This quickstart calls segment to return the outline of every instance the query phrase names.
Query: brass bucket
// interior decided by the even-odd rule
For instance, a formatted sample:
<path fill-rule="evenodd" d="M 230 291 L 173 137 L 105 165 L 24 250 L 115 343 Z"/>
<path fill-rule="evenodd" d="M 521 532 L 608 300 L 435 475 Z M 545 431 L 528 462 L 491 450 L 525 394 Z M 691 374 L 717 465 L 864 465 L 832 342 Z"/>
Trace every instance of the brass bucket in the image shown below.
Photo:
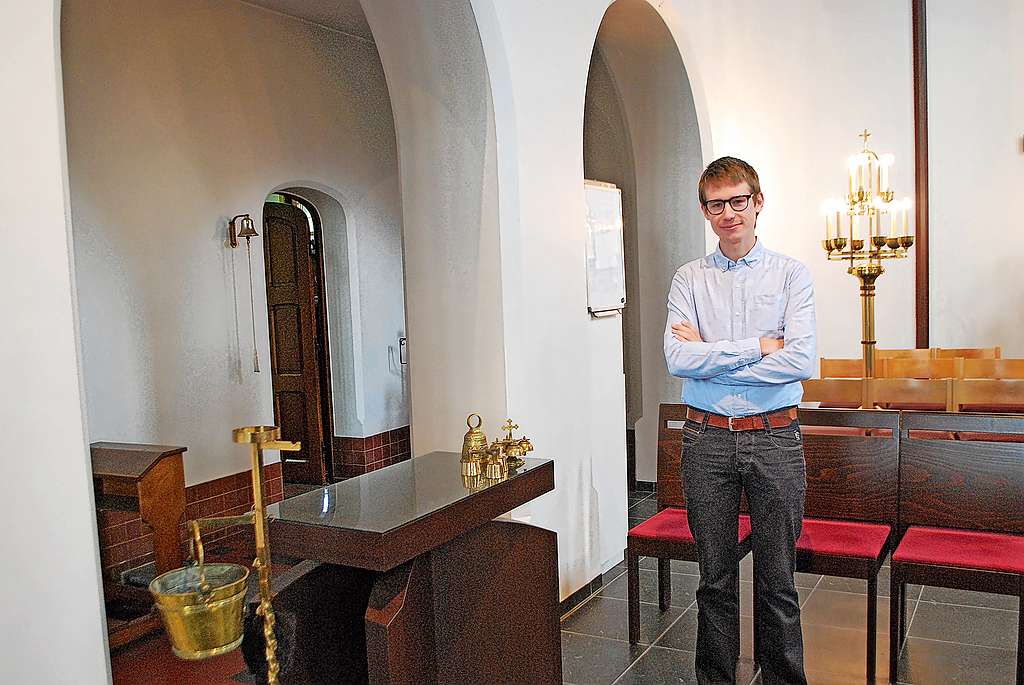
<path fill-rule="evenodd" d="M 209 563 L 202 566 L 189 566 L 172 570 L 157 577 L 150 583 L 149 588 L 161 613 L 175 655 L 182 659 L 195 660 L 204 659 L 224 654 L 238 647 L 242 640 L 248 568 L 237 564 Z M 203 571 L 205 586 L 201 592 L 200 567 Z"/>

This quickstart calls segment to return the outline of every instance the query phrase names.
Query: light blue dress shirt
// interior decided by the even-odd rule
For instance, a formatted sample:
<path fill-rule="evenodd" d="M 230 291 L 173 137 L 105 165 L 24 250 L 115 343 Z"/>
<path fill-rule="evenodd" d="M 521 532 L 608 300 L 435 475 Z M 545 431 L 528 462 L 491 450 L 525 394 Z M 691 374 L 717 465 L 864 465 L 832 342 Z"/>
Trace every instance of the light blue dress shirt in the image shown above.
<path fill-rule="evenodd" d="M 799 404 L 803 393 L 801 382 L 813 376 L 816 358 L 816 327 L 812 282 L 808 268 L 798 261 L 765 248 L 759 238 L 749 253 L 735 263 L 718 249 L 713 253 L 680 267 L 674 275 L 668 299 L 668 317 L 664 337 L 664 350 L 669 373 L 685 379 L 681 402 L 693 407 L 728 416 L 749 416 Z M 675 339 L 670 326 L 684 320 L 698 330 L 703 342 L 681 342 Z M 766 356 L 761 355 L 759 338 L 784 338 L 784 348 Z"/>

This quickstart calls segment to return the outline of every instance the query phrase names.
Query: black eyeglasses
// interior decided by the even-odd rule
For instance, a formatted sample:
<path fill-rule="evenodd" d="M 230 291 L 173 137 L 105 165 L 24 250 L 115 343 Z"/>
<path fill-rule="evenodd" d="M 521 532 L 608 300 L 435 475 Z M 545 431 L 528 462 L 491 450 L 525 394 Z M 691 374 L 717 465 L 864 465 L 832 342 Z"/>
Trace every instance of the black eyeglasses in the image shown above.
<path fill-rule="evenodd" d="M 712 200 L 704 202 L 703 204 L 708 213 L 712 215 L 720 215 L 724 210 L 727 202 L 735 212 L 739 212 L 746 209 L 750 200 L 754 193 L 740 195 L 732 197 L 726 200 Z"/>

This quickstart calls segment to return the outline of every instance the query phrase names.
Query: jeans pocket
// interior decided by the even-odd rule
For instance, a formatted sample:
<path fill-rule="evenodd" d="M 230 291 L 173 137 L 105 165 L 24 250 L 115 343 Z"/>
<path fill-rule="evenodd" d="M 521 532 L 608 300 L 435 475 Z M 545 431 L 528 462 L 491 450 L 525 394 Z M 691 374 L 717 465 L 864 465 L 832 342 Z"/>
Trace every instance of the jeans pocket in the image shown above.
<path fill-rule="evenodd" d="M 774 430 L 768 433 L 768 437 L 775 448 L 785 451 L 801 451 L 803 448 L 802 436 L 798 425 L 794 425 L 788 427 Z"/>
<path fill-rule="evenodd" d="M 691 447 L 699 443 L 704 433 L 703 424 L 687 419 L 684 424 L 681 430 L 682 436 L 682 448 Z"/>

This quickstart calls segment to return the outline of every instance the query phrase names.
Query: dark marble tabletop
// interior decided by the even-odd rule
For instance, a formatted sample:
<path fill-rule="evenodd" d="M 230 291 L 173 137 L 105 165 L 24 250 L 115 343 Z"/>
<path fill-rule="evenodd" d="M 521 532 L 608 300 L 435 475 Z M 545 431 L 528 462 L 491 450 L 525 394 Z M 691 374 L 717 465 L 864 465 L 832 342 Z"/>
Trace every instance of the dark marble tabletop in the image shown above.
<path fill-rule="evenodd" d="M 268 516 L 272 520 L 370 533 L 387 533 L 449 507 L 457 507 L 460 503 L 497 486 L 506 485 L 551 461 L 547 459 L 526 459 L 524 465 L 510 471 L 508 479 L 501 481 L 481 481 L 473 487 L 467 487 L 461 475 L 460 454 L 448 452 L 435 452 L 293 497 L 268 507 Z"/>

